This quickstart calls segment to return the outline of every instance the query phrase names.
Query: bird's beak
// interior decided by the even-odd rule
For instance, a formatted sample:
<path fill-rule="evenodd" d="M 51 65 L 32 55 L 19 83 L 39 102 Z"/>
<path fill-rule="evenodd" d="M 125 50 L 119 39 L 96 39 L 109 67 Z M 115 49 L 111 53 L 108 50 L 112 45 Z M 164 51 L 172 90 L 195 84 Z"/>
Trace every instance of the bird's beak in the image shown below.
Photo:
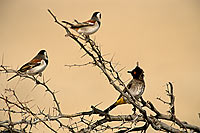
<path fill-rule="evenodd" d="M 126 72 L 131 73 L 133 71 L 128 71 Z"/>

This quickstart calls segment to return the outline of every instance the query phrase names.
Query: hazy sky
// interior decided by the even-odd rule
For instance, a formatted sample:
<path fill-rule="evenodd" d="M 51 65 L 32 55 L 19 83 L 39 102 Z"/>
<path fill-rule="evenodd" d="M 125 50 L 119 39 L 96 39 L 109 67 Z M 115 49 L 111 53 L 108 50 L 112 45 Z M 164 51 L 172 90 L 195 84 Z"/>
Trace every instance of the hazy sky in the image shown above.
<path fill-rule="evenodd" d="M 4 64 L 10 66 L 14 69 L 18 68 L 37 54 L 40 49 L 46 49 L 49 57 L 49 64 L 44 73 L 46 79 L 51 79 L 48 85 L 53 90 L 59 91 L 57 97 L 61 104 L 62 111 L 67 114 L 89 110 L 91 105 L 95 105 L 102 102 L 98 107 L 104 109 L 115 101 L 119 94 L 108 82 L 103 74 L 96 67 L 88 66 L 84 67 L 68 68 L 63 65 L 76 63 L 79 64 L 91 61 L 88 57 L 80 58 L 84 53 L 71 39 L 65 37 L 65 31 L 60 27 L 54 23 L 54 21 L 47 11 L 50 8 L 59 20 L 66 20 L 71 22 L 75 19 L 82 21 L 89 19 L 94 11 L 100 11 L 102 14 L 102 24 L 99 31 L 91 36 L 101 47 L 103 54 L 109 54 L 105 58 L 109 59 L 114 55 L 114 62 L 119 62 L 118 69 L 125 67 L 121 74 L 124 81 L 131 79 L 131 75 L 127 74 L 127 70 L 132 70 L 138 60 L 145 73 L 146 90 L 143 96 L 145 100 L 149 100 L 153 102 L 156 107 L 164 113 L 169 108 L 165 105 L 162 105 L 155 97 L 161 97 L 166 100 L 169 98 L 165 96 L 166 83 L 170 81 L 173 82 L 176 99 L 175 103 L 176 107 L 176 115 L 181 119 L 189 122 L 193 124 L 199 125 L 198 113 L 200 112 L 200 87 L 199 83 L 200 67 L 200 0 L 98 0 L 70 1 L 64 0 L 36 0 L 32 1 L 22 0 L 0 0 L 0 15 L 1 19 L 0 26 L 0 58 L 4 53 Z M 17 84 L 18 78 L 7 83 L 6 79 L 12 75 L 0 74 L 0 93 L 3 93 L 3 88 L 8 87 L 15 88 L 20 98 L 24 100 L 31 99 L 40 106 L 48 106 L 52 98 L 45 91 L 43 87 L 38 87 L 32 91 L 34 84 L 31 80 L 24 80 Z M 123 105 L 112 111 L 111 114 L 131 114 L 131 105 Z M 0 112 L 0 119 L 4 116 Z"/>

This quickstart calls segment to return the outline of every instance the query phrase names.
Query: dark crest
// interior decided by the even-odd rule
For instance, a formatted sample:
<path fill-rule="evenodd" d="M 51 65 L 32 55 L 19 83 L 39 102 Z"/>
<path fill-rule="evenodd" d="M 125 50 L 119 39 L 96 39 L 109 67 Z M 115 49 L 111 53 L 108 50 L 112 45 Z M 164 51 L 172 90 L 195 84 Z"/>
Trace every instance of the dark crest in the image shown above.
<path fill-rule="evenodd" d="M 144 75 L 143 73 L 145 72 L 139 67 L 138 62 L 137 65 L 132 71 L 128 71 L 128 73 L 132 73 L 130 74 L 134 77 L 132 78 L 139 79 L 143 79 Z"/>

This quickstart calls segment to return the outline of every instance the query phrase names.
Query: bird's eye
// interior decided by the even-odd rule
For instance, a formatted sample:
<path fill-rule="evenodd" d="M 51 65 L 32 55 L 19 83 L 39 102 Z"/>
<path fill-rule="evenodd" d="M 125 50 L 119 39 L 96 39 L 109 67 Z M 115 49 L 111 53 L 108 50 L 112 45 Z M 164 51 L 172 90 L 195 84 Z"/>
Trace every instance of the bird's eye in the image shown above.
<path fill-rule="evenodd" d="M 133 74 L 136 75 L 136 72 L 134 70 Z"/>

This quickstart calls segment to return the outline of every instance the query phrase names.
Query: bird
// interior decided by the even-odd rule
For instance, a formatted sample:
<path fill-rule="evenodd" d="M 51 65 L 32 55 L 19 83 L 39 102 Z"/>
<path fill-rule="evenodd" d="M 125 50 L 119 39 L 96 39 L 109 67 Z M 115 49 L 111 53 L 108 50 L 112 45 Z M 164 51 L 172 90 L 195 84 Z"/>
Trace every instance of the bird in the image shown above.
<path fill-rule="evenodd" d="M 101 23 L 100 19 L 101 21 L 101 13 L 99 12 L 94 12 L 90 20 L 83 22 L 81 22 L 81 23 L 76 20 L 74 21 L 78 24 L 73 24 L 66 21 L 62 21 L 62 22 L 67 24 L 71 26 L 70 28 L 74 30 L 79 33 L 79 34 L 84 35 L 87 37 L 85 38 L 89 38 L 89 35 L 93 34 L 98 31 L 99 27 L 100 28 Z"/>
<path fill-rule="evenodd" d="M 127 88 L 132 96 L 133 97 L 138 101 L 141 97 L 144 92 L 145 88 L 144 73 L 144 72 L 139 66 L 137 62 L 137 66 L 131 71 L 128 71 L 128 73 L 130 73 L 132 75 L 133 79 L 128 83 Z M 103 111 L 106 115 L 107 114 L 113 109 L 119 105 L 124 104 L 130 104 L 128 100 L 126 99 L 128 98 L 126 98 L 121 95 L 120 95 L 117 100 L 113 104 Z M 127 94 L 128 94 L 128 92 L 125 87 L 125 89 L 122 91 Z M 135 113 L 135 110 L 134 111 Z"/>
<path fill-rule="evenodd" d="M 40 50 L 39 52 L 32 60 L 25 64 L 15 73 L 18 73 L 7 80 L 8 81 L 9 81 L 16 77 L 17 76 L 23 75 L 28 74 L 26 75 L 33 76 L 39 74 L 41 77 L 42 72 L 44 71 L 48 64 L 48 58 L 46 50 Z"/>

